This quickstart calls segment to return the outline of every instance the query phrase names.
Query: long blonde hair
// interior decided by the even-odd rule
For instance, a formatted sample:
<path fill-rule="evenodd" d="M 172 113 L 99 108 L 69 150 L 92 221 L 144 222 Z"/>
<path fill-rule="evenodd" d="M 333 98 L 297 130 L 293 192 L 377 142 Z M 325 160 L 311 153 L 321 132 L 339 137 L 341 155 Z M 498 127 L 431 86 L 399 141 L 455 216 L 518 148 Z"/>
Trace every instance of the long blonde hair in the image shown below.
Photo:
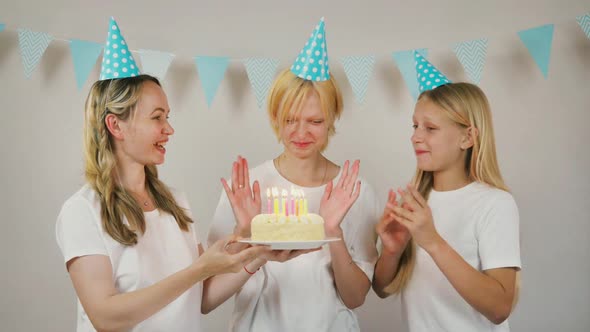
<path fill-rule="evenodd" d="M 341 92 L 332 74 L 329 80 L 325 81 L 315 81 L 305 80 L 292 73 L 288 68 L 279 73 L 271 88 L 268 99 L 268 113 L 272 127 L 278 139 L 280 140 L 280 132 L 289 117 L 297 115 L 301 110 L 307 97 L 314 92 L 317 92 L 320 100 L 320 104 L 328 126 L 328 133 L 330 138 L 335 132 L 335 128 L 334 123 L 341 115 L 343 108 L 343 102 Z M 326 148 L 327 144 L 321 148 L 322 151 Z"/>
<path fill-rule="evenodd" d="M 502 178 L 497 160 L 491 113 L 488 100 L 484 93 L 478 86 L 468 83 L 451 83 L 424 92 L 419 96 L 418 100 L 425 98 L 437 105 L 452 121 L 465 128 L 477 128 L 478 134 L 473 137 L 473 146 L 467 150 L 465 165 L 465 171 L 471 181 L 481 182 L 502 190 L 509 191 Z M 411 239 L 401 257 L 397 274 L 392 282 L 384 290 L 389 293 L 396 293 L 402 290 L 408 283 L 415 265 L 415 244 Z M 413 181 L 421 195 L 427 200 L 433 186 L 433 173 L 417 169 Z M 519 281 L 517 272 L 517 282 L 515 286 L 515 303 L 518 296 Z"/>
<path fill-rule="evenodd" d="M 132 115 L 141 96 L 143 85 L 147 82 L 152 82 L 160 86 L 159 80 L 149 75 L 140 75 L 135 77 L 97 81 L 91 88 L 86 101 L 84 126 L 83 133 L 84 139 L 85 173 L 86 181 L 96 192 L 100 198 L 101 208 L 101 216 L 103 228 L 113 239 L 122 244 L 129 246 L 137 244 L 137 229 L 142 235 L 145 231 L 145 221 L 142 208 L 120 183 L 116 180 L 117 160 L 115 156 L 113 139 L 105 123 L 106 114 L 113 114 L 123 121 L 129 119 Z M 158 173 L 155 165 L 145 165 L 146 187 L 157 208 L 174 216 L 180 228 L 188 232 L 188 225 L 193 222 L 182 208 L 178 206 L 169 188 L 158 179 Z M 124 225 L 123 220 L 126 216 L 129 226 Z"/>

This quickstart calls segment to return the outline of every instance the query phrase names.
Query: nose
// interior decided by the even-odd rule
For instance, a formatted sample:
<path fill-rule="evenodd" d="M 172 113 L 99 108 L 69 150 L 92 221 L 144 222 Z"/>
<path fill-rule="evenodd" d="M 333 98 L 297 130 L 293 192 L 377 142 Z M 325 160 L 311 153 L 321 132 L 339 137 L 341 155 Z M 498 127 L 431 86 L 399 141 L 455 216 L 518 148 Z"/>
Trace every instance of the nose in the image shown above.
<path fill-rule="evenodd" d="M 167 121 L 165 127 L 163 129 L 163 133 L 170 136 L 171 135 L 173 135 L 175 131 L 174 130 L 174 129 L 170 123 L 170 122 Z"/>
<path fill-rule="evenodd" d="M 298 137 L 304 137 L 308 130 L 308 125 L 306 121 L 298 121 L 296 131 L 295 131 Z"/>
<path fill-rule="evenodd" d="M 411 142 L 414 143 L 419 143 L 423 141 L 422 131 L 418 128 L 416 128 L 413 133 L 411 137 Z"/>

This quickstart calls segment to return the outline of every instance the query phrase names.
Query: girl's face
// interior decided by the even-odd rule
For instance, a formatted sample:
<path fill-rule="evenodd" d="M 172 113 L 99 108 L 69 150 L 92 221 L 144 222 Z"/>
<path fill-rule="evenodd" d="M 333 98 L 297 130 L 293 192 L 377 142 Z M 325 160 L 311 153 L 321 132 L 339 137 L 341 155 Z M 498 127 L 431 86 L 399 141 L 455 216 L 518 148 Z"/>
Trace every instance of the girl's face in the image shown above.
<path fill-rule="evenodd" d="M 148 81 L 143 84 L 141 95 L 134 112 L 126 121 L 121 121 L 120 124 L 121 133 L 123 138 L 119 146 L 126 158 L 143 165 L 156 165 L 164 163 L 166 150 L 165 146 L 174 131 L 168 120 L 170 110 L 166 96 L 162 88 L 153 82 Z"/>
<path fill-rule="evenodd" d="M 423 171 L 438 172 L 443 172 L 452 169 L 463 170 L 466 156 L 466 150 L 470 145 L 467 133 L 467 129 L 454 122 L 446 115 L 444 110 L 435 104 L 427 98 L 421 98 L 416 105 L 413 117 L 413 125 L 414 131 L 411 139 L 415 152 L 417 160 L 417 167 Z"/>
<path fill-rule="evenodd" d="M 281 128 L 279 134 L 286 151 L 299 158 L 305 159 L 321 152 L 328 142 L 328 131 L 329 127 L 326 120 L 320 104 L 319 95 L 314 91 L 303 102 L 303 107 L 297 116 L 287 117 L 286 123 Z M 289 112 L 293 113 L 293 109 Z"/>

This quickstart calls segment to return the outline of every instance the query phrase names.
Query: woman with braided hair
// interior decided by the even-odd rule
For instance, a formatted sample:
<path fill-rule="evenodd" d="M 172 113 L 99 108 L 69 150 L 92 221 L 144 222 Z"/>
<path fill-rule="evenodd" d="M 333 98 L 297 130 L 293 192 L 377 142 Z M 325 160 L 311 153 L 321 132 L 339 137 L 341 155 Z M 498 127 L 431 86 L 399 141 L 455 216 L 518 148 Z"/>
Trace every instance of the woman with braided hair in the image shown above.
<path fill-rule="evenodd" d="M 156 166 L 164 162 L 166 151 L 165 145 L 174 131 L 168 120 L 170 111 L 165 94 L 156 78 L 146 75 L 132 77 L 100 80 L 93 85 L 87 98 L 84 125 L 85 176 L 87 183 L 64 203 L 58 219 L 56 229 L 57 241 L 64 256 L 65 263 L 78 297 L 77 331 L 116 330 L 149 331 L 175 330 L 180 331 L 199 331 L 203 288 L 202 281 L 217 274 L 240 271 L 242 267 L 270 249 L 263 247 L 251 247 L 231 255 L 225 248 L 232 238 L 221 239 L 204 252 L 198 237 L 186 196 L 171 189 L 159 179 Z"/>

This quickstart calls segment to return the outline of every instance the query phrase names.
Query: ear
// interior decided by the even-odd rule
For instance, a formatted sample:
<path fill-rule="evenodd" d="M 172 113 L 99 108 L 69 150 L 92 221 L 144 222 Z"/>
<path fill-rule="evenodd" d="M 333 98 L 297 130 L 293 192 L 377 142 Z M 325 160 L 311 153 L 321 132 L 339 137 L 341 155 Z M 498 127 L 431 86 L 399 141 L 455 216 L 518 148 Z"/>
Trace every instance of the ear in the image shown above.
<path fill-rule="evenodd" d="M 472 126 L 466 129 L 465 135 L 461 143 L 461 148 L 462 150 L 466 150 L 472 147 L 473 147 L 475 140 L 476 140 L 479 133 L 478 129 Z"/>
<path fill-rule="evenodd" d="M 108 114 L 105 118 L 105 124 L 109 132 L 115 139 L 119 139 L 120 140 L 124 138 L 122 127 L 122 123 L 119 118 L 115 115 L 111 113 L 112 114 Z"/>

